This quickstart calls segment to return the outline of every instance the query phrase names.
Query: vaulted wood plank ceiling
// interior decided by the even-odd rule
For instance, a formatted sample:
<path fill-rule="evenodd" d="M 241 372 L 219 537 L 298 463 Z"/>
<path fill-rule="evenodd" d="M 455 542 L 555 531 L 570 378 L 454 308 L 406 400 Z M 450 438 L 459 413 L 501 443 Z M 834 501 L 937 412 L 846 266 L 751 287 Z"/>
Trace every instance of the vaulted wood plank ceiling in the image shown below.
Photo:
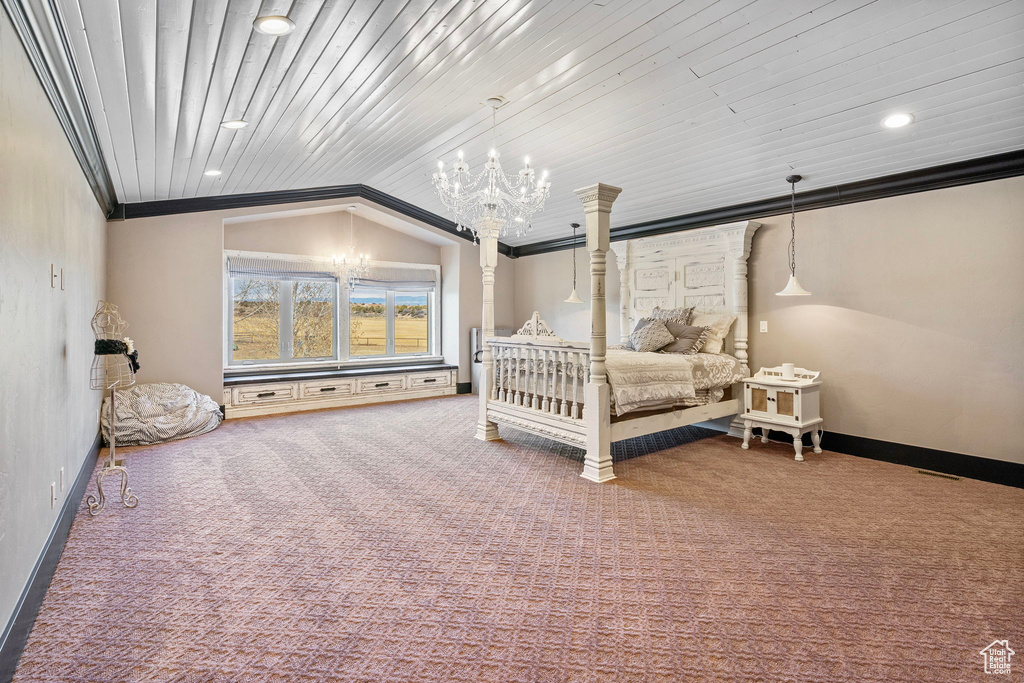
<path fill-rule="evenodd" d="M 806 177 L 801 191 L 1024 148 L 1024 2 L 1008 0 L 292 0 L 58 0 L 119 201 L 125 202 L 362 183 L 443 215 L 429 180 L 439 158 L 451 160 L 460 148 L 478 168 L 493 140 L 508 171 L 519 167 L 523 154 L 551 173 L 552 196 L 528 236 L 505 240 L 514 246 L 567 235 L 582 211 L 571 190 L 598 181 L 624 187 L 613 214 L 617 226 L 786 194 L 785 176 L 795 170 Z M 256 16 L 287 14 L 297 26 L 291 35 L 275 37 L 252 31 Z M 917 120 L 905 129 L 883 129 L 879 121 L 893 111 L 911 111 Z M 506 96 L 492 141 L 490 109 L 483 102 L 492 95 Z M 221 128 L 221 121 L 242 118 L 251 124 L 239 131 Z"/>

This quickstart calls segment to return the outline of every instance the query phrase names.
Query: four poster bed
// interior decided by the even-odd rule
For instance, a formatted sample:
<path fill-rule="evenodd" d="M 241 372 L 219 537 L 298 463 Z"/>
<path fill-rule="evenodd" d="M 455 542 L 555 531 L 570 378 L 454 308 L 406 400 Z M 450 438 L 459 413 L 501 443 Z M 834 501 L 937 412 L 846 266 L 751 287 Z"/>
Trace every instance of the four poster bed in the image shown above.
<path fill-rule="evenodd" d="M 512 427 L 586 449 L 583 477 L 600 483 L 614 478 L 610 443 L 740 413 L 742 393 L 736 383 L 750 374 L 747 365 L 747 260 L 757 223 L 742 222 L 620 242 L 614 249 L 620 272 L 621 332 L 624 343 L 637 322 L 660 309 L 688 307 L 720 319 L 736 318 L 731 330 L 711 354 L 646 353 L 606 347 L 606 265 L 610 242 L 610 210 L 620 188 L 599 184 L 576 191 L 586 214 L 586 247 L 590 255 L 591 295 L 591 338 L 589 342 L 566 341 L 555 335 L 537 312 L 513 337 L 494 337 L 494 271 L 497 264 L 497 237 L 481 237 L 481 263 L 483 271 L 483 347 L 477 439 L 498 439 L 498 425 Z M 734 418 L 729 434 L 742 437 L 743 425 Z"/>

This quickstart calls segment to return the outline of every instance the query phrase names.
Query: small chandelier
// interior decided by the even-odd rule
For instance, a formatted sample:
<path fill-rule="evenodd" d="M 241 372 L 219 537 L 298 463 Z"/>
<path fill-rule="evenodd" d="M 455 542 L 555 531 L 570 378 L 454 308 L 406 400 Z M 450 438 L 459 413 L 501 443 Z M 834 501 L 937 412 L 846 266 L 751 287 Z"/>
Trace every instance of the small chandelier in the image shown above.
<path fill-rule="evenodd" d="M 360 280 L 368 274 L 370 266 L 370 258 L 368 254 L 356 254 L 354 245 L 353 232 L 353 215 L 357 207 L 353 204 L 345 208 L 349 213 L 349 242 L 348 253 L 339 257 L 335 256 L 333 260 L 334 269 L 339 281 L 345 281 L 349 288 L 356 286 Z"/>
<path fill-rule="evenodd" d="M 801 175 L 790 175 L 785 180 L 791 184 L 791 239 L 789 245 L 789 255 L 790 277 L 786 286 L 783 290 L 776 293 L 777 296 L 809 296 L 811 293 L 803 288 L 798 281 L 796 275 L 795 246 L 795 184 L 803 179 Z"/>
<path fill-rule="evenodd" d="M 434 186 L 444 206 L 454 214 L 458 229 L 471 231 L 476 242 L 481 237 L 504 237 L 512 233 L 517 237 L 527 234 L 532 227 L 530 221 L 533 214 L 542 209 L 550 188 L 546 170 L 538 179 L 526 156 L 523 167 L 516 176 L 502 172 L 497 151 L 492 147 L 483 171 L 474 178 L 469 173 L 469 167 L 460 150 L 451 174 L 445 171 L 444 162 L 438 161 L 438 171 L 433 174 Z M 496 122 L 496 110 L 506 102 L 503 98 L 495 97 L 487 99 L 487 104 L 492 107 L 492 138 Z"/>

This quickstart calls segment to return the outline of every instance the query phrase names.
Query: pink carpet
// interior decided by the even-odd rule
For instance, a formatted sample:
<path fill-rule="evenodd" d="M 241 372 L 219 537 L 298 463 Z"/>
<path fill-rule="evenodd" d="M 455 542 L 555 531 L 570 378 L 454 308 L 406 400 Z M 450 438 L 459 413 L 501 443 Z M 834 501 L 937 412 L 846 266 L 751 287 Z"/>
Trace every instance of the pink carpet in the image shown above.
<path fill-rule="evenodd" d="M 724 434 L 674 446 L 672 440 L 704 436 L 702 430 L 684 430 L 618 447 L 620 457 L 655 451 L 617 463 L 618 480 L 601 486 L 579 478 L 578 451 L 509 430 L 503 443 L 473 440 L 475 397 L 448 398 L 228 422 L 208 435 L 180 442 L 125 450 L 140 506 L 132 511 L 113 505 L 95 519 L 81 508 L 14 681 L 702 681 L 984 681 L 980 650 L 998 637 L 1021 652 L 1012 679 L 1024 668 L 1024 491 L 970 480 L 954 481 L 919 475 L 914 469 L 826 452 L 797 464 L 788 446 L 755 442 L 748 452 Z"/>

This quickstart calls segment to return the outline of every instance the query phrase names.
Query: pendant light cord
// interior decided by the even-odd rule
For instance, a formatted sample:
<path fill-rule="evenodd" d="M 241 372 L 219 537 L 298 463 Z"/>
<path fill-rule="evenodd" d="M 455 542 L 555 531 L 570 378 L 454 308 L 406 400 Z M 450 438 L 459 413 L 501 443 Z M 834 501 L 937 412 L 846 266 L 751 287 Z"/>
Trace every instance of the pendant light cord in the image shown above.
<path fill-rule="evenodd" d="M 573 289 L 575 292 L 577 285 L 577 265 L 576 261 L 577 237 L 577 232 L 578 224 L 574 223 L 572 225 L 574 238 L 573 245 Z"/>
<path fill-rule="evenodd" d="M 795 275 L 796 262 L 795 259 L 795 180 L 791 184 L 791 240 L 789 245 L 790 257 L 790 265 L 791 275 Z"/>

